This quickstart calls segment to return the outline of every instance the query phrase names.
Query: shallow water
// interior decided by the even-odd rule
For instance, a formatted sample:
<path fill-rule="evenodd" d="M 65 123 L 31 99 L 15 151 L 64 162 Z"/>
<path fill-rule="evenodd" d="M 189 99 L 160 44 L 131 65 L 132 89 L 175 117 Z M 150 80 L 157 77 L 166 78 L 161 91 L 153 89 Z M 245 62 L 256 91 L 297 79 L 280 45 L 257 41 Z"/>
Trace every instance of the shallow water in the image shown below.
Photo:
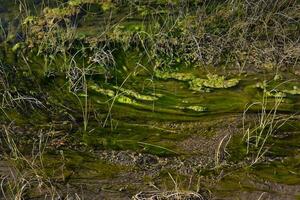
<path fill-rule="evenodd" d="M 264 90 L 256 85 L 267 80 L 266 92 L 276 88 L 277 92 L 289 91 L 300 87 L 299 77 L 289 72 L 283 73 L 281 79 L 274 81 L 274 72 L 255 73 L 251 72 L 240 75 L 231 75 L 225 78 L 237 78 L 241 81 L 235 86 L 227 88 L 208 88 L 211 92 L 199 92 L 191 89 L 189 81 L 177 80 L 173 78 L 163 79 L 155 76 L 153 64 L 145 62 L 146 57 L 131 49 L 119 52 L 116 65 L 112 72 L 112 78 L 107 80 L 102 68 L 99 74 L 86 76 L 87 92 L 79 92 L 76 97 L 68 92 L 65 75 L 60 69 L 63 64 L 63 58 L 57 56 L 51 65 L 45 68 L 43 57 L 36 56 L 35 52 L 30 55 L 27 63 L 9 50 L 0 56 L 3 66 L 8 67 L 16 66 L 24 70 L 23 75 L 18 76 L 18 86 L 21 90 L 45 94 L 50 106 L 56 109 L 61 109 L 61 113 L 44 109 L 31 110 L 29 114 L 7 109 L 8 115 L 15 120 L 17 124 L 41 128 L 53 127 L 68 137 L 55 136 L 44 156 L 46 174 L 62 181 L 61 185 L 70 184 L 74 190 L 85 184 L 89 192 L 109 198 L 127 198 L 140 191 L 153 189 L 149 185 L 153 184 L 169 190 L 174 188 L 168 172 L 178 179 L 184 189 L 196 189 L 197 181 L 195 177 L 201 177 L 202 192 L 211 193 L 214 199 L 292 199 L 300 197 L 300 159 L 299 155 L 300 145 L 299 141 L 300 137 L 299 114 L 300 110 L 300 95 L 287 92 L 276 112 L 277 117 L 291 118 L 281 127 L 272 133 L 264 145 L 265 154 L 258 164 L 250 165 L 258 149 L 247 154 L 242 130 L 243 114 L 248 105 L 265 100 L 265 112 L 270 114 L 277 99 L 271 96 L 263 100 Z M 232 71 L 222 71 L 211 67 L 201 68 L 179 66 L 176 72 L 193 74 L 198 78 L 207 79 L 207 71 L 218 75 L 237 74 Z M 79 26 L 77 34 L 87 36 L 100 32 L 101 27 L 95 28 L 95 24 L 103 23 L 101 16 L 92 17 L 88 15 L 83 18 L 85 25 Z M 247 112 L 245 121 L 255 124 L 261 113 L 261 106 L 252 106 Z M 129 30 L 141 28 L 139 19 L 131 19 L 121 24 Z M 86 102 L 89 115 L 87 130 L 83 130 L 83 111 Z M 0 9 L 0 15 L 11 19 L 11 12 Z M 87 58 L 81 59 L 80 55 L 77 59 L 80 64 L 85 64 Z M 27 88 L 32 83 L 38 84 L 40 88 Z M 25 67 L 29 62 L 30 74 Z M 24 145 L 25 151 L 31 144 Z M 115 20 L 122 18 L 122 13 Z M 0 118 L 4 121 L 5 115 Z M 188 188 L 187 184 L 193 185 Z"/>

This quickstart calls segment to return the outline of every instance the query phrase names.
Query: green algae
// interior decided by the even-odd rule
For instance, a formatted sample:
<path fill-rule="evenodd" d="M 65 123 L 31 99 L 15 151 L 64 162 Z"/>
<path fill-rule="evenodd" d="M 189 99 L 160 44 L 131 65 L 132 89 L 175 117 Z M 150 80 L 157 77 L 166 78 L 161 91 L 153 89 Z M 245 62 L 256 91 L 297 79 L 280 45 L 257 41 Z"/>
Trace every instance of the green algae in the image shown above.
<path fill-rule="evenodd" d="M 282 85 L 282 87 L 279 83 L 279 86 L 276 86 L 276 84 L 271 82 L 272 83 L 267 83 L 267 81 L 262 81 L 264 82 L 257 83 L 255 87 L 260 89 L 264 91 L 265 94 L 269 97 L 279 97 L 284 98 L 288 96 L 286 95 L 300 95 L 300 90 L 298 86 L 296 85 L 288 85 L 286 86 Z M 290 87 L 292 87 L 292 89 L 287 89 Z M 273 90 L 272 88 L 273 86 Z"/>
<path fill-rule="evenodd" d="M 194 79 L 189 82 L 190 88 L 192 90 L 200 92 L 208 92 L 212 91 L 210 89 L 205 87 L 204 85 L 205 79 L 197 78 L 195 79 Z"/>
<path fill-rule="evenodd" d="M 271 91 L 265 91 L 265 95 L 268 97 L 281 98 L 282 98 L 286 97 L 286 93 L 278 91 L 273 90 Z"/>
<path fill-rule="evenodd" d="M 125 124 L 120 121 L 119 128 L 115 130 L 111 131 L 109 127 L 107 128 L 98 128 L 92 133 L 88 133 L 84 134 L 83 139 L 85 144 L 91 147 L 103 149 L 126 150 L 132 150 L 140 152 L 149 153 L 161 156 L 170 156 L 182 153 L 179 151 L 177 151 L 176 144 L 179 138 L 183 137 L 183 135 L 175 135 L 167 130 L 161 129 L 151 126 L 144 126 L 137 124 Z M 152 135 L 148 133 L 149 127 L 152 131 Z"/>
<path fill-rule="evenodd" d="M 236 78 L 229 79 L 225 79 L 225 77 L 223 76 L 219 76 L 215 74 L 208 74 L 206 79 L 197 78 L 192 80 L 189 82 L 190 86 L 191 89 L 197 91 L 207 91 L 207 89 L 212 88 L 217 88 L 215 89 L 224 88 L 230 88 L 236 86 L 239 82 L 240 80 Z"/>
<path fill-rule="evenodd" d="M 189 111 L 202 112 L 207 110 L 212 111 L 219 112 L 219 115 L 223 115 L 227 112 L 234 112 L 238 113 L 243 111 L 243 106 L 251 100 L 252 94 L 247 97 L 247 93 L 239 93 L 240 91 L 227 90 L 227 92 L 216 92 L 215 96 L 208 94 L 204 94 L 208 96 L 199 96 L 179 87 L 174 89 L 163 83 L 165 90 L 161 90 L 162 95 L 144 95 L 135 91 L 115 86 L 106 86 L 114 89 L 106 89 L 89 84 L 89 88 L 94 91 L 108 97 L 115 98 L 116 102 L 131 105 L 139 105 L 136 100 L 147 101 L 157 101 L 157 109 L 153 108 L 152 112 L 144 107 L 137 111 L 130 108 L 126 105 L 117 105 L 113 116 L 116 118 L 120 117 L 124 121 L 138 121 L 138 123 L 144 123 L 145 121 L 135 118 L 141 118 L 150 119 L 154 121 L 159 120 L 187 121 L 198 120 L 202 120 L 192 112 L 173 112 L 174 105 L 176 105 L 182 97 L 188 96 L 192 99 L 191 104 L 184 107 L 177 107 L 185 111 Z M 184 136 L 177 134 L 166 134 L 165 132 L 149 131 L 149 129 L 139 129 L 136 127 L 126 128 L 122 125 L 118 125 L 118 131 L 112 132 L 106 129 L 100 131 L 110 133 L 114 136 L 109 136 L 102 133 L 93 135 L 85 135 L 83 140 L 91 140 L 87 143 L 96 148 L 100 146 L 106 149 L 129 149 L 141 151 L 163 156 L 174 155 L 169 151 L 164 149 L 170 149 L 175 152 L 174 143 Z M 210 89 L 229 88 L 233 87 L 239 83 L 239 79 L 226 79 L 225 77 L 216 75 L 208 75 L 207 78 L 198 78 L 193 73 L 173 72 L 161 72 L 157 71 L 155 77 L 165 80 L 172 79 L 185 82 L 189 82 L 191 88 L 196 91 L 209 91 Z M 80 169 L 76 167 L 77 162 L 84 170 L 88 167 L 86 175 L 84 172 L 76 173 L 75 178 L 80 177 L 97 177 L 97 173 L 102 177 L 111 178 L 112 174 L 106 172 L 105 168 L 112 168 L 112 172 L 118 173 L 114 166 L 91 159 L 71 158 L 70 156 L 67 158 L 74 161 L 67 163 L 68 168 L 72 168 L 79 171 Z M 262 175 L 263 178 L 276 181 L 283 181 L 283 177 L 294 178 L 292 173 L 296 170 L 291 167 L 291 172 L 287 173 L 280 172 L 280 177 L 271 177 L 274 170 L 266 172 L 267 175 Z M 143 30 L 143 27 L 134 24 L 130 25 L 119 26 L 122 30 L 121 35 L 124 31 L 133 32 Z M 53 18 L 60 18 L 72 15 L 72 13 L 68 13 L 63 10 L 53 10 Z M 298 88 L 294 88 L 290 90 L 286 89 L 280 92 L 293 95 L 299 94 Z M 271 90 L 266 92 L 267 96 L 282 97 L 282 94 Z M 243 160 L 243 153 L 240 155 L 231 154 L 238 160 Z M 27 19 L 26 24 L 34 23 L 35 18 Z M 201 101 L 200 104 L 207 105 L 208 109 L 203 106 L 194 106 Z M 164 113 L 161 108 L 172 107 Z M 92 93 L 91 96 L 96 99 L 101 97 Z M 246 149 L 242 147 L 235 150 L 242 152 Z M 41 119 L 36 116 L 32 115 L 36 122 Z M 295 179 L 287 183 L 296 183 L 298 179 Z M 239 179 L 235 179 L 231 184 L 238 183 Z M 281 172 L 287 168 L 279 166 Z M 74 0 L 75 3 L 80 1 L 80 5 L 83 1 Z M 277 168 L 279 165 L 275 165 L 271 168 Z M 97 172 L 91 174 L 89 170 Z M 176 90 L 176 95 L 171 94 Z M 142 143 L 139 141 L 146 141 L 147 143 Z M 98 127 L 98 125 L 94 125 L 91 127 Z M 40 121 L 47 121 L 45 118 Z M 204 118 L 208 118 L 207 114 Z"/>
<path fill-rule="evenodd" d="M 203 106 L 195 105 L 191 106 L 186 106 L 188 107 L 180 106 L 175 107 L 178 108 L 182 110 L 191 110 L 197 112 L 202 112 L 207 111 L 207 108 Z"/>
<path fill-rule="evenodd" d="M 114 97 L 115 96 L 115 92 L 112 90 L 108 89 L 104 89 L 100 87 L 95 84 L 89 84 L 88 87 L 93 90 L 99 93 L 110 97 Z"/>
<path fill-rule="evenodd" d="M 120 87 L 114 86 L 114 87 L 117 91 L 121 91 L 121 93 L 135 98 L 139 100 L 150 101 L 155 101 L 159 99 L 156 96 L 144 95 L 129 89 L 127 89 Z"/>
<path fill-rule="evenodd" d="M 187 109 L 199 112 L 207 111 L 207 108 L 203 106 L 198 106 L 194 105 L 196 106 L 190 106 L 186 107 Z"/>
<path fill-rule="evenodd" d="M 96 92 L 109 97 L 114 98 L 117 102 L 127 104 L 135 105 L 139 105 L 136 100 L 132 99 L 134 98 L 138 100 L 149 101 L 154 101 L 158 100 L 158 98 L 154 96 L 147 95 L 143 95 L 132 90 L 114 86 L 112 87 L 116 90 L 105 89 L 100 87 L 95 84 L 89 84 L 89 88 Z"/>
<path fill-rule="evenodd" d="M 204 83 L 203 82 L 204 86 L 214 88 L 228 88 L 236 86 L 239 82 L 240 80 L 236 78 L 229 79 L 225 79 L 225 77 L 223 76 L 219 76 L 215 74 L 208 74 L 207 77 L 208 78 Z"/>
<path fill-rule="evenodd" d="M 201 78 L 197 78 L 194 74 L 190 73 L 176 72 L 163 72 L 159 70 L 155 71 L 155 77 L 165 80 L 172 79 L 173 79 L 181 81 L 188 81 L 190 86 L 190 90 L 209 92 L 210 90 L 211 89 L 216 88 L 214 89 L 225 88 L 230 88 L 235 86 L 238 85 L 238 84 L 240 80 L 236 78 L 229 79 L 225 79 L 225 77 L 214 74 L 208 74 L 206 79 Z"/>
<path fill-rule="evenodd" d="M 279 91 L 278 89 L 274 89 L 270 90 L 267 88 L 269 88 L 267 82 L 268 81 L 262 81 L 264 82 L 260 82 L 255 85 L 256 88 L 262 89 L 264 93 L 267 97 L 282 98 L 286 97 L 286 93 L 284 92 Z"/>
<path fill-rule="evenodd" d="M 118 174 L 123 173 L 130 170 L 130 168 L 125 166 L 121 166 L 116 164 L 109 163 L 89 154 L 70 150 L 60 150 L 61 155 L 54 153 L 49 152 L 43 155 L 43 161 L 45 164 L 45 170 L 48 176 L 53 177 L 60 177 L 65 179 L 76 178 L 76 179 L 81 178 L 95 178 L 95 177 L 104 179 L 113 178 L 117 176 Z"/>
<path fill-rule="evenodd" d="M 137 102 L 134 100 L 126 96 L 118 94 L 114 91 L 113 90 L 100 88 L 99 86 L 95 85 L 89 85 L 89 88 L 103 95 L 105 95 L 112 98 L 113 99 L 114 97 L 116 101 L 120 103 L 135 105 L 137 105 Z M 100 100 L 99 103 L 101 103 Z"/>
<path fill-rule="evenodd" d="M 128 97 L 120 95 L 119 94 L 116 98 L 117 102 L 121 103 L 134 105 L 138 105 L 138 103 L 134 100 Z"/>
<path fill-rule="evenodd" d="M 193 73 L 188 73 L 172 72 L 165 72 L 158 70 L 155 71 L 155 76 L 158 78 L 166 80 L 169 79 L 173 79 L 183 81 L 187 81 L 195 79 L 195 75 L 191 74 Z"/>
<path fill-rule="evenodd" d="M 73 6 L 81 6 L 83 4 L 89 4 L 96 3 L 99 1 L 93 0 L 69 0 L 68 3 L 68 5 Z"/>

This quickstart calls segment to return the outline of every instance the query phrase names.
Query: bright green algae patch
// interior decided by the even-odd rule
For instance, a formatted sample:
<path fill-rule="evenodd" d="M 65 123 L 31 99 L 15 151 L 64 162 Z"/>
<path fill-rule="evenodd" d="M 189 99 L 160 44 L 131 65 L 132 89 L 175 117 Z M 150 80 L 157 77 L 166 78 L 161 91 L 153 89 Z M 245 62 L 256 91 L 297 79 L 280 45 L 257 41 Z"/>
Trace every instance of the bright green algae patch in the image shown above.
<path fill-rule="evenodd" d="M 87 4 L 96 3 L 99 1 L 93 0 L 69 0 L 68 3 L 70 6 L 79 6 L 83 4 Z"/>
<path fill-rule="evenodd" d="M 209 88 L 228 88 L 236 86 L 239 82 L 240 80 L 236 78 L 229 79 L 225 79 L 225 77 L 224 76 L 220 76 L 213 74 L 208 74 L 206 79 L 197 78 L 190 81 L 189 83 L 192 90 L 201 91 L 206 91 L 208 87 Z"/>
<path fill-rule="evenodd" d="M 188 107 L 180 106 L 175 107 L 178 108 L 182 110 L 191 110 L 197 112 L 202 112 L 207 111 L 207 108 L 203 106 L 195 105 L 193 106 L 186 106 Z"/>
<path fill-rule="evenodd" d="M 130 104 L 137 105 L 138 103 L 133 98 L 144 101 L 154 101 L 158 100 L 158 97 L 149 95 L 143 95 L 132 90 L 114 86 L 112 87 L 116 90 L 106 89 L 102 88 L 95 84 L 89 84 L 89 88 L 94 91 L 106 96 L 113 98 L 116 98 L 116 101 L 120 103 Z"/>
<path fill-rule="evenodd" d="M 108 89 L 104 89 L 96 85 L 93 85 L 89 86 L 89 88 L 103 95 L 113 98 L 115 98 L 116 101 L 120 103 L 128 104 L 137 105 L 137 102 L 134 100 L 126 96 L 117 94 L 112 90 Z"/>
<path fill-rule="evenodd" d="M 109 97 L 113 97 L 115 96 L 115 92 L 112 90 L 108 89 L 104 89 L 94 84 L 95 85 L 90 85 L 89 83 L 89 88 L 103 95 L 105 95 Z"/>
<path fill-rule="evenodd" d="M 215 74 L 208 74 L 206 79 L 201 78 L 197 78 L 194 74 L 190 73 L 174 72 L 170 72 L 156 71 L 155 74 L 156 77 L 164 80 L 173 79 L 181 81 L 189 81 L 190 89 L 192 90 L 209 92 L 209 88 L 214 88 L 218 89 L 219 88 L 230 88 L 235 86 L 239 84 L 240 79 L 234 78 L 230 79 L 226 79 L 224 76 L 220 76 Z"/>
<path fill-rule="evenodd" d="M 141 94 L 132 90 L 123 88 L 122 87 L 118 87 L 114 86 L 114 87 L 117 91 L 121 91 L 121 93 L 135 98 L 139 100 L 150 101 L 154 101 L 158 100 L 158 98 L 154 96 L 146 95 Z"/>
<path fill-rule="evenodd" d="M 207 108 L 203 106 L 188 106 L 187 109 L 193 110 L 198 112 L 202 112 L 207 110 Z"/>
<path fill-rule="evenodd" d="M 173 79 L 183 81 L 187 81 L 192 80 L 196 78 L 192 73 L 188 73 L 172 72 L 165 72 L 157 70 L 156 72 L 155 70 L 155 76 L 158 78 L 166 80 L 169 79 Z"/>

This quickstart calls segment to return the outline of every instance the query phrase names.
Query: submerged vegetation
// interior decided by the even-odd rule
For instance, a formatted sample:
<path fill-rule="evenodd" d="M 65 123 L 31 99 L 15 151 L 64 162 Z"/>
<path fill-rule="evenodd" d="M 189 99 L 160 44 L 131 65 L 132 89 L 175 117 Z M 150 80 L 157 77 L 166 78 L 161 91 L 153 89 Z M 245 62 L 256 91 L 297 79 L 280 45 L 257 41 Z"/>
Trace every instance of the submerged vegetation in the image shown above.
<path fill-rule="evenodd" d="M 239 79 L 234 78 L 232 79 L 225 80 L 224 76 L 212 75 L 208 74 L 206 79 L 197 78 L 190 81 L 190 85 L 191 89 L 198 91 L 202 91 L 204 87 L 205 88 L 229 88 L 235 86 L 239 83 Z"/>
<path fill-rule="evenodd" d="M 190 73 L 162 72 L 157 71 L 156 73 L 156 77 L 166 80 L 169 79 L 173 79 L 183 81 L 189 81 L 190 89 L 197 91 L 209 91 L 210 88 L 229 88 L 235 86 L 239 83 L 239 79 L 236 78 L 225 80 L 224 76 L 219 76 L 216 74 L 207 74 L 207 79 L 197 78 L 192 74 Z"/>
<path fill-rule="evenodd" d="M 294 199 L 300 196 L 299 146 L 300 132 L 300 34 L 300 5 L 298 0 L 203 1 L 151 0 L 144 1 L 118 0 L 0 0 L 0 173 L 0 199 L 137 199 L 231 199 L 235 197 L 241 199 Z"/>

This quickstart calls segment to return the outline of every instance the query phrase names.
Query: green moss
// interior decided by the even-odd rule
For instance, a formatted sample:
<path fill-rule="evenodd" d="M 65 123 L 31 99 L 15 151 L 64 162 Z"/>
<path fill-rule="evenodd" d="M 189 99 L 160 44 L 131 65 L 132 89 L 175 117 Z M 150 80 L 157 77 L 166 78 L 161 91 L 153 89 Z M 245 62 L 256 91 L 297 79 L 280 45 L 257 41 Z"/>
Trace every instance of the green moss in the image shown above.
<path fill-rule="evenodd" d="M 169 156 L 183 153 L 177 149 L 177 142 L 179 138 L 184 137 L 181 135 L 179 135 L 152 128 L 151 134 L 149 134 L 149 127 L 145 126 L 135 125 L 126 125 L 121 122 L 118 125 L 119 128 L 112 133 L 109 129 L 105 128 L 98 128 L 96 133 L 85 133 L 83 139 L 84 143 L 89 146 L 99 148 L 119 150 L 130 150 L 158 155 L 163 156 Z"/>
<path fill-rule="evenodd" d="M 273 162 L 271 165 L 267 164 L 261 164 L 255 167 L 255 169 L 253 172 L 255 175 L 266 180 L 267 180 L 279 183 L 291 185 L 294 184 L 299 184 L 300 182 L 299 170 L 300 162 L 299 158 L 295 157 L 297 158 L 290 158 L 285 160 L 281 162 Z"/>
<path fill-rule="evenodd" d="M 45 164 L 45 168 L 47 175 L 52 176 L 50 177 L 57 176 L 55 177 L 62 176 L 67 177 L 71 176 L 75 176 L 75 178 L 86 178 L 91 177 L 96 178 L 94 177 L 103 178 L 112 178 L 116 176 L 120 173 L 128 171 L 129 169 L 128 167 L 112 164 L 96 158 L 87 153 L 77 152 L 69 150 L 65 150 L 60 153 L 64 156 L 48 153 L 43 156 L 43 161 Z"/>

